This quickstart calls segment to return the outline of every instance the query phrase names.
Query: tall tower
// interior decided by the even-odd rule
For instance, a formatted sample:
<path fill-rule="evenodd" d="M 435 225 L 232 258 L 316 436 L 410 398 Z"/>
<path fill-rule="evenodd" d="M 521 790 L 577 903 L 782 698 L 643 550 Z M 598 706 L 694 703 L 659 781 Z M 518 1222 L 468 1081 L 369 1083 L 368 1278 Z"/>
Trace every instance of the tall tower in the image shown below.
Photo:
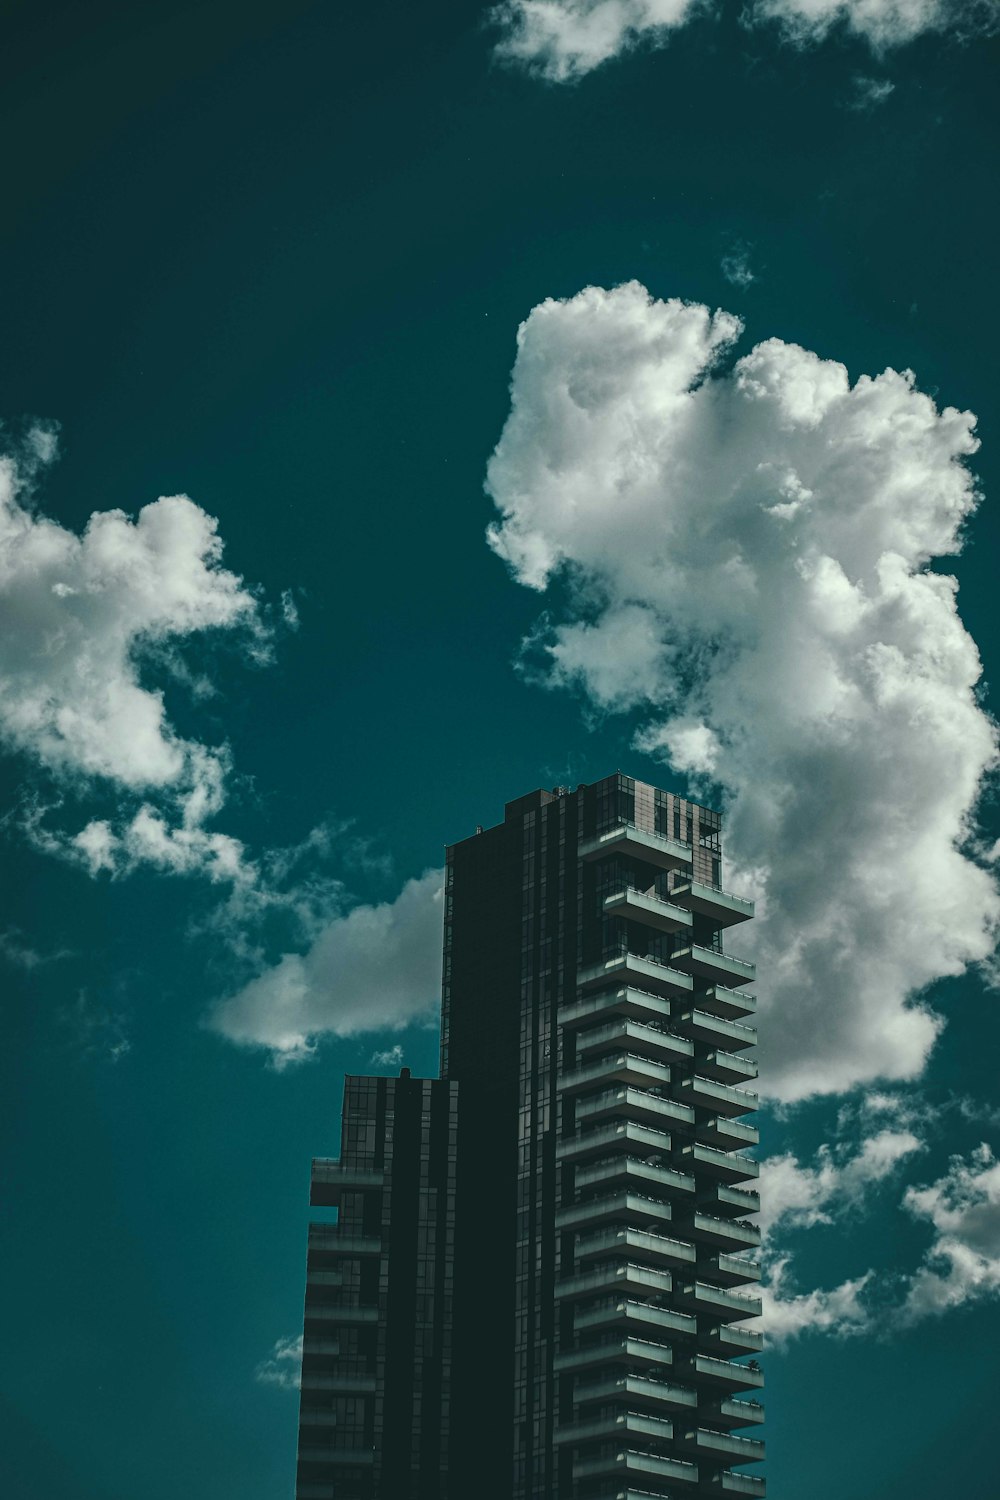
<path fill-rule="evenodd" d="M 737 1471 L 764 1456 L 757 1438 L 760 1333 L 746 1326 L 761 1310 L 750 1288 L 761 1273 L 746 1253 L 758 1244 L 756 1162 L 745 1153 L 758 1139 L 746 1117 L 755 1110 L 753 997 L 743 991 L 754 967 L 724 951 L 723 930 L 752 916 L 752 904 L 722 890 L 719 815 L 619 773 L 591 786 L 535 792 L 507 804 L 504 822 L 447 849 L 441 1072 L 460 1083 L 453 1470 L 457 1491 L 504 1500 L 631 1500 L 631 1496 L 763 1495 L 763 1479 Z M 483 1450 L 497 1456 L 484 1473 Z"/>
<path fill-rule="evenodd" d="M 340 1210 L 336 1224 L 311 1223 L 309 1232 L 300 1407 L 296 1500 L 445 1500 L 448 1495 L 457 1088 L 447 1081 L 412 1078 L 405 1068 L 399 1078 L 348 1076 L 345 1081 L 340 1158 L 313 1160 L 310 1204 Z"/>
<path fill-rule="evenodd" d="M 752 965 L 725 952 L 722 933 L 752 916 L 752 903 L 723 890 L 719 814 L 618 773 L 588 787 L 535 791 L 506 805 L 504 822 L 447 848 L 440 1081 L 348 1078 L 340 1161 L 313 1163 L 313 1203 L 341 1205 L 340 1223 L 311 1227 L 297 1500 L 634 1500 L 764 1495 L 764 1480 L 742 1470 L 762 1459 L 758 1330 L 756 1227 L 754 1093 Z"/>

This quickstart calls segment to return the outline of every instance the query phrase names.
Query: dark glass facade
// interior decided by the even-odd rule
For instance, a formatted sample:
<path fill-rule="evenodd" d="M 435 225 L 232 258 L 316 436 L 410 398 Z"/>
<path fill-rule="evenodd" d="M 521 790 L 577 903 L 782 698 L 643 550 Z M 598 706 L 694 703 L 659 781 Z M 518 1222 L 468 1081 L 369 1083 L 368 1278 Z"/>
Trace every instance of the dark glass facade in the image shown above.
<path fill-rule="evenodd" d="M 339 1208 L 338 1223 L 309 1226 L 296 1500 L 448 1500 L 457 1118 L 457 1087 L 450 1082 L 410 1078 L 405 1070 L 399 1078 L 349 1076 L 345 1082 L 340 1158 L 313 1160 L 311 1204 Z"/>
<path fill-rule="evenodd" d="M 618 774 L 590 786 L 534 792 L 506 805 L 504 821 L 447 849 L 440 1083 L 421 1082 L 422 1089 L 448 1088 L 449 1162 L 456 1213 L 438 1247 L 436 1319 L 451 1317 L 450 1406 L 447 1355 L 420 1372 L 415 1365 L 417 1302 L 391 1299 L 379 1271 L 377 1347 L 364 1372 L 374 1384 L 340 1430 L 348 1448 L 356 1430 L 375 1451 L 369 1467 L 325 1490 L 300 1489 L 299 1498 L 431 1494 L 485 1500 L 638 1500 L 642 1497 L 764 1495 L 764 1481 L 746 1468 L 762 1460 L 759 1352 L 755 1211 L 754 1091 L 752 966 L 725 951 L 722 932 L 752 915 L 752 904 L 723 890 L 719 815 L 670 793 Z M 342 1198 L 340 1234 L 393 1236 L 403 1203 L 399 1157 L 391 1195 L 383 1183 Z M 428 1426 L 441 1414 L 437 1489 L 406 1489 L 384 1457 L 388 1443 L 429 1455 Z M 366 1151 L 377 1153 L 386 1118 L 364 1103 Z M 358 1091 L 400 1081 L 351 1079 Z M 420 1186 L 416 1191 L 418 1220 L 429 1212 Z M 300 1486 L 307 1445 L 300 1437 Z"/>

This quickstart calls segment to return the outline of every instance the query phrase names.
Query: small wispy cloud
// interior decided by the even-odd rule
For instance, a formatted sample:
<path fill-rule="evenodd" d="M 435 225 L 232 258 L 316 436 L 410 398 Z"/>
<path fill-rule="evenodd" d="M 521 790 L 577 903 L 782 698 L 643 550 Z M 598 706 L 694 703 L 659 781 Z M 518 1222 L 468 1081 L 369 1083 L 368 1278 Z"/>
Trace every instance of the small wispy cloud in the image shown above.
<path fill-rule="evenodd" d="M 73 956 L 73 950 L 63 948 L 46 953 L 40 951 L 25 941 L 21 932 L 14 927 L 0 933 L 0 956 L 16 967 L 30 972 L 38 968 Z"/>
<path fill-rule="evenodd" d="M 852 79 L 852 92 L 846 102 L 846 108 L 861 113 L 869 112 L 886 102 L 895 89 L 895 85 L 888 79 L 871 77 L 859 74 Z"/>
<path fill-rule="evenodd" d="M 276 1341 L 270 1354 L 255 1367 L 254 1377 L 257 1382 L 287 1390 L 297 1390 L 301 1382 L 301 1368 L 303 1344 L 303 1336 L 280 1338 Z"/>
<path fill-rule="evenodd" d="M 747 289 L 757 278 L 750 265 L 751 246 L 741 242 L 735 245 L 723 255 L 721 262 L 722 273 L 729 283 L 741 289 Z"/>
<path fill-rule="evenodd" d="M 378 1067 L 395 1067 L 402 1063 L 404 1055 L 403 1047 L 398 1043 L 385 1050 L 377 1050 L 372 1053 L 370 1060 L 371 1064 Z"/>
<path fill-rule="evenodd" d="M 85 988 L 81 988 L 72 1003 L 57 1009 L 56 1016 L 80 1057 L 117 1064 L 132 1051 L 132 1042 L 129 1035 L 127 1017 Z"/>

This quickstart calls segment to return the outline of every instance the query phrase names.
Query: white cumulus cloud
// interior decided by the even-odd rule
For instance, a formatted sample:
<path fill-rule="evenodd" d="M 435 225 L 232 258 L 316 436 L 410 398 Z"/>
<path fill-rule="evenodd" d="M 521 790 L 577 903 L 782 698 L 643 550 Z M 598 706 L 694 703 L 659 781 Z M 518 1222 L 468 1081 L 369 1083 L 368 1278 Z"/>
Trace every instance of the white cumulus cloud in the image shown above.
<path fill-rule="evenodd" d="M 635 283 L 537 305 L 519 331 L 508 421 L 488 468 L 487 487 L 501 513 L 489 540 L 520 582 L 541 592 L 558 575 L 569 603 L 532 645 L 552 684 L 580 689 L 597 709 L 636 711 L 640 747 L 705 781 L 703 795 L 726 806 L 727 881 L 761 897 L 758 918 L 732 945 L 758 958 L 767 1088 L 786 1101 L 919 1074 L 942 1024 L 922 995 L 935 980 L 960 974 L 992 952 L 1000 911 L 995 878 L 969 847 L 971 823 L 984 776 L 996 761 L 996 727 L 976 701 L 979 656 L 957 613 L 955 581 L 929 564 L 957 552 L 977 495 L 966 461 L 978 447 L 972 414 L 937 407 L 906 371 L 850 379 L 843 365 L 774 338 L 761 343 L 725 371 L 718 366 L 742 330 L 737 318 L 697 305 L 658 300 Z"/>
<path fill-rule="evenodd" d="M 489 20 L 501 31 L 494 51 L 501 61 L 519 66 L 550 83 L 573 83 L 603 64 L 641 46 L 662 47 L 673 31 L 700 15 L 716 17 L 724 10 L 723 0 L 503 0 L 488 11 Z M 818 44 L 835 28 L 864 41 L 877 55 L 903 46 L 928 33 L 945 33 L 962 40 L 996 31 L 997 11 L 994 0 L 751 0 L 739 8 L 742 21 L 749 27 L 774 24 L 785 42 L 801 47 Z M 892 88 L 887 84 L 880 99 Z"/>
<path fill-rule="evenodd" d="M 761 1209 L 760 1223 L 765 1233 L 773 1234 L 778 1227 L 809 1227 L 822 1223 L 829 1223 L 837 1209 L 857 1209 L 861 1198 L 867 1188 L 888 1178 L 905 1158 L 922 1149 L 922 1142 L 912 1131 L 884 1129 L 865 1139 L 855 1152 L 826 1144 L 819 1148 L 814 1165 L 804 1165 L 790 1153 L 772 1157 L 762 1163 L 760 1175 Z"/>
<path fill-rule="evenodd" d="M 141 508 L 134 518 L 119 509 L 93 513 L 80 536 L 39 513 L 32 500 L 37 475 L 56 455 L 55 429 L 36 425 L 20 445 L 0 455 L 0 745 L 47 773 L 58 789 L 112 792 L 119 809 L 114 819 L 93 818 L 75 831 L 53 830 L 41 806 L 24 824 L 39 846 L 74 857 L 90 871 L 121 871 L 143 862 L 173 872 L 206 871 L 215 878 L 232 879 L 242 860 L 240 844 L 203 826 L 223 806 L 229 761 L 226 746 L 210 746 L 180 735 L 168 719 L 162 692 L 143 682 L 143 665 L 152 659 L 168 666 L 179 642 L 203 633 L 241 629 L 256 655 L 266 651 L 257 602 L 238 577 L 221 565 L 222 545 L 216 521 L 185 495 L 165 496 Z M 189 684 L 202 697 L 211 687 L 199 679 Z"/>
<path fill-rule="evenodd" d="M 684 24 L 695 10 L 703 8 L 700 0 L 505 0 L 490 11 L 490 19 L 502 29 L 495 54 L 505 62 L 515 63 L 552 82 L 573 82 L 601 64 L 640 44 L 664 45 L 670 31 Z"/>
<path fill-rule="evenodd" d="M 1000 1164 L 989 1146 L 983 1143 L 966 1159 L 954 1157 L 945 1175 L 927 1187 L 908 1189 L 903 1204 L 914 1217 L 932 1224 L 935 1237 L 922 1265 L 910 1282 L 902 1317 L 912 1323 L 1000 1292 Z"/>
<path fill-rule="evenodd" d="M 863 39 L 878 53 L 908 44 L 925 33 L 946 32 L 961 37 L 992 31 L 996 23 L 996 12 L 989 0 L 753 0 L 750 16 L 755 23 L 778 22 L 789 39 L 801 46 L 821 42 L 835 26 Z"/>
<path fill-rule="evenodd" d="M 805 1333 L 825 1334 L 838 1338 L 852 1337 L 869 1331 L 872 1325 L 872 1314 L 863 1297 L 872 1280 L 871 1271 L 832 1288 L 798 1292 L 792 1289 L 788 1267 L 790 1261 L 786 1258 L 774 1263 L 760 1291 L 765 1331 L 769 1347 L 781 1346 Z"/>
<path fill-rule="evenodd" d="M 267 1049 L 274 1065 L 280 1067 L 307 1059 L 324 1033 L 345 1036 L 395 1029 L 435 1018 L 440 1000 L 443 874 L 437 869 L 407 882 L 394 902 L 361 905 L 326 922 L 305 954 L 288 953 L 235 994 L 217 1003 L 208 1017 L 209 1026 L 234 1043 Z"/>

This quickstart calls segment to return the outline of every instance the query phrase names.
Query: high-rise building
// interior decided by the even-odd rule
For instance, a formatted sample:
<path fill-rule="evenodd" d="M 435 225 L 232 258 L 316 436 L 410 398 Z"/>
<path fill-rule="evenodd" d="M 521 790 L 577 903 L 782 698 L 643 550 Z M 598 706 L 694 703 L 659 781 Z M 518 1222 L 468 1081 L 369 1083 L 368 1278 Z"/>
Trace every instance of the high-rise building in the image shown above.
<path fill-rule="evenodd" d="M 333 1500 L 396 1496 L 410 1500 L 441 1500 L 447 1491 L 456 1149 L 457 1087 L 447 1081 L 411 1078 L 405 1068 L 399 1078 L 348 1076 L 345 1082 L 340 1160 L 313 1160 L 310 1203 L 340 1210 L 336 1224 L 310 1224 L 307 1261 L 296 1500 Z"/>
<path fill-rule="evenodd" d="M 751 903 L 723 890 L 718 813 L 619 774 L 588 786 L 535 792 L 507 804 L 504 821 L 447 850 L 441 1056 L 453 1120 L 457 1096 L 454 1243 L 441 1241 L 441 1287 L 454 1269 L 449 1423 L 436 1495 L 445 1500 L 617 1500 L 764 1494 L 764 1480 L 742 1469 L 761 1460 L 759 1332 L 748 1326 L 761 1312 L 751 1291 L 760 1269 L 747 1253 L 758 1244 L 753 1125 L 753 997 L 743 992 L 753 966 L 725 952 L 721 933 L 752 915 Z M 364 1489 L 353 1478 L 307 1494 L 343 1500 L 408 1500 L 426 1492 L 375 1477 L 386 1469 L 377 1452 Z M 422 1442 L 415 1413 L 410 1428 L 390 1428 L 388 1403 L 380 1429 L 364 1416 L 374 1444 Z M 362 1399 L 376 1411 L 388 1369 Z M 382 1190 L 383 1238 L 394 1221 Z M 384 1341 L 394 1336 L 392 1309 L 386 1302 Z"/>

